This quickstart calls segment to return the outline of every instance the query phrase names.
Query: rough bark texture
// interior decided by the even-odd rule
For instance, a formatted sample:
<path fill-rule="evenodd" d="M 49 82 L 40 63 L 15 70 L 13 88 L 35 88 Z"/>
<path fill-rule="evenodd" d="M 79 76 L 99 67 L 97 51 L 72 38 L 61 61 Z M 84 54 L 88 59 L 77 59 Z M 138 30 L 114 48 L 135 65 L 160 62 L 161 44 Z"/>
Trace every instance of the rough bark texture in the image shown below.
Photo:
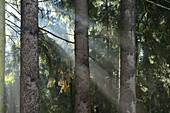
<path fill-rule="evenodd" d="M 39 103 L 39 67 L 38 48 L 38 0 L 21 0 L 21 69 L 20 88 L 20 112 L 23 113 L 38 113 L 40 112 Z"/>
<path fill-rule="evenodd" d="M 88 9 L 87 0 L 75 0 L 75 88 L 76 92 L 75 97 L 75 113 L 90 113 L 90 109 L 89 92 L 89 71 L 89 57 L 88 38 Z"/>
<path fill-rule="evenodd" d="M 5 0 L 0 0 L 0 113 L 3 113 L 4 112 L 3 108 L 4 110 L 4 103 L 3 105 L 4 99 L 4 82 L 5 66 Z"/>
<path fill-rule="evenodd" d="M 121 11 L 120 30 L 120 44 L 121 50 L 121 67 L 120 86 L 120 99 L 119 112 L 122 113 L 136 113 L 136 93 L 135 89 L 136 69 L 136 57 L 135 59 L 136 53 L 135 28 L 135 0 L 121 0 Z"/>

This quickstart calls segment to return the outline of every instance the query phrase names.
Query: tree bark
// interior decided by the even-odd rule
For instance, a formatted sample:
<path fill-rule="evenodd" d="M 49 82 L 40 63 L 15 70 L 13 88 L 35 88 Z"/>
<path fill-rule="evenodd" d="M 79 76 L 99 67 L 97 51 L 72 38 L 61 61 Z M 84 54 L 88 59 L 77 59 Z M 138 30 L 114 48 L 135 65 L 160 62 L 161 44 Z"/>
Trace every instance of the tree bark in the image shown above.
<path fill-rule="evenodd" d="M 76 92 L 75 97 L 75 113 L 90 113 L 90 108 L 89 91 L 90 89 L 89 84 L 90 86 L 89 79 L 89 55 L 88 36 L 88 7 L 87 0 L 75 0 L 75 88 Z"/>
<path fill-rule="evenodd" d="M 0 113 L 3 113 L 4 111 L 4 83 L 5 67 L 5 39 L 6 41 L 5 36 L 5 0 L 0 0 Z"/>
<path fill-rule="evenodd" d="M 39 64 L 38 45 L 38 0 L 21 0 L 21 69 L 20 88 L 20 112 L 23 113 L 38 113 L 40 112 L 39 97 Z"/>
<path fill-rule="evenodd" d="M 121 65 L 120 88 L 120 99 L 119 112 L 122 113 L 136 113 L 136 93 L 135 89 L 136 69 L 136 57 L 135 59 L 136 54 L 136 50 L 135 29 L 135 0 L 121 0 L 121 6 L 120 29 L 120 38 L 121 56 Z"/>

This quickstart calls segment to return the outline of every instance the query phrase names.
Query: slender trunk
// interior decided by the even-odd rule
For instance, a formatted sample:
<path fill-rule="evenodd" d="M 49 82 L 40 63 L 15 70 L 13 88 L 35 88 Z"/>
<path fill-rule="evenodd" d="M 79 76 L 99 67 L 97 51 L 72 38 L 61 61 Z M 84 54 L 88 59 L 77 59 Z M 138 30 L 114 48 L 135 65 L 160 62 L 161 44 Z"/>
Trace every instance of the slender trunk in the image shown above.
<path fill-rule="evenodd" d="M 149 113 L 152 113 L 151 102 L 151 100 L 149 100 Z"/>
<path fill-rule="evenodd" d="M 12 92 L 11 95 L 12 93 L 11 97 L 12 96 L 11 102 L 12 100 L 11 104 L 12 102 L 12 113 L 16 113 L 16 102 L 15 104 L 16 97 L 14 96 L 16 96 L 15 92 L 14 88 L 15 90 L 15 81 L 12 85 L 12 90 L 11 88 Z"/>
<path fill-rule="evenodd" d="M 143 113 L 143 103 L 141 102 L 137 102 L 136 105 L 136 113 Z M 136 88 L 136 95 L 138 99 L 141 99 L 142 94 L 141 96 L 141 90 L 139 85 L 137 85 Z"/>
<path fill-rule="evenodd" d="M 117 97 L 118 97 L 117 102 L 118 106 L 117 104 L 118 108 L 118 113 L 119 111 L 120 96 L 120 81 L 121 67 L 121 50 L 119 46 L 119 71 L 117 77 L 117 89 L 118 87 L 117 92 Z"/>
<path fill-rule="evenodd" d="M 73 96 L 73 80 L 74 79 L 70 78 L 71 79 L 70 86 L 70 113 L 73 113 L 74 112 L 74 108 L 73 99 L 74 101 Z M 72 63 L 70 58 L 70 70 L 72 73 Z"/>
<path fill-rule="evenodd" d="M 16 75 L 14 79 L 15 80 L 13 84 L 12 85 L 12 101 L 13 111 L 12 109 L 13 112 L 11 113 L 18 113 L 19 111 L 19 79 Z"/>
<path fill-rule="evenodd" d="M 113 84 L 112 79 L 112 71 L 111 73 L 109 69 L 110 74 L 109 72 L 109 83 L 108 81 L 109 85 L 108 83 L 109 87 L 107 88 L 109 88 L 108 92 L 109 90 L 109 103 L 108 101 L 109 107 L 109 111 L 107 112 L 112 113 L 112 100 L 113 102 L 112 95 L 113 97 L 112 90 L 113 92 L 112 87 L 112 82 Z M 108 0 L 106 0 L 106 4 L 107 18 L 106 17 L 107 25 L 106 27 L 108 28 L 106 28 L 107 30 L 107 36 L 109 33 L 109 21 L 108 8 Z M 110 54 L 109 49 L 110 49 L 109 44 L 109 35 L 107 38 L 107 48 L 108 56 Z"/>
<path fill-rule="evenodd" d="M 4 90 L 4 113 L 7 113 L 7 96 L 8 98 L 7 94 L 8 96 L 7 90 L 7 86 L 4 84 L 5 85 Z"/>
<path fill-rule="evenodd" d="M 121 0 L 121 13 L 120 22 L 120 38 L 121 56 L 121 67 L 120 86 L 120 99 L 119 112 L 122 113 L 136 113 L 136 99 L 135 82 L 136 77 L 135 73 L 136 69 L 136 57 L 135 59 L 136 53 L 135 28 L 135 0 Z"/>
<path fill-rule="evenodd" d="M 139 62 L 140 56 L 141 42 L 138 42 L 138 49 L 136 61 L 136 76 L 137 74 L 139 78 Z M 143 100 L 142 99 L 142 93 L 141 95 L 142 92 L 140 87 L 138 77 L 136 80 L 136 95 L 137 99 Z M 143 103 L 139 101 L 139 102 L 136 103 L 136 113 L 143 113 Z"/>
<path fill-rule="evenodd" d="M 12 97 L 13 93 L 12 91 L 13 87 L 11 82 L 10 87 L 10 97 L 9 104 L 10 108 L 9 109 L 9 113 L 13 113 L 13 101 Z"/>
<path fill-rule="evenodd" d="M 147 47 L 144 47 L 143 52 L 144 55 L 142 56 L 144 56 L 143 59 L 144 64 L 148 66 L 149 67 L 150 65 L 149 57 L 149 53 L 147 53 L 148 49 Z M 152 99 L 151 94 L 151 89 L 149 84 L 147 87 L 148 88 L 147 97 L 147 102 L 149 106 L 147 108 L 147 112 L 150 113 L 151 113 L 151 108 L 150 110 L 151 106 L 151 97 Z M 148 83 L 152 82 L 150 80 L 151 72 L 150 68 L 149 68 L 146 70 L 147 69 L 143 70 L 143 75 L 147 76 L 146 77 L 146 82 Z"/>
<path fill-rule="evenodd" d="M 70 88 L 70 105 L 71 103 L 70 108 L 70 113 L 73 113 L 73 96 L 72 89 L 73 89 L 72 85 L 72 81 L 73 81 L 71 77 Z"/>
<path fill-rule="evenodd" d="M 108 74 L 110 75 L 109 78 L 109 113 L 112 113 L 112 104 L 113 98 L 112 100 L 113 96 L 113 92 L 112 94 L 113 91 L 112 88 L 113 90 L 112 86 L 112 82 L 113 84 L 112 79 L 112 73 Z"/>
<path fill-rule="evenodd" d="M 91 86 L 92 92 L 94 92 L 91 97 L 92 98 L 93 98 L 91 102 L 91 113 L 97 113 L 95 112 L 96 110 L 96 106 L 95 108 L 96 104 L 96 99 L 97 101 L 96 97 L 95 93 L 96 95 L 96 85 L 94 81 L 92 81 L 92 86 L 91 84 L 92 88 Z M 91 38 L 92 38 L 91 43 L 94 43 L 95 41 L 95 21 L 92 21 L 91 25 L 92 23 L 92 27 Z M 96 76 L 94 74 L 94 80 Z"/>
<path fill-rule="evenodd" d="M 115 100 L 116 106 L 116 108 L 118 108 L 119 102 L 119 72 L 117 72 L 116 77 L 116 82 L 115 80 L 116 84 L 115 82 L 116 86 L 116 92 L 115 90 L 116 94 L 116 98 Z"/>
<path fill-rule="evenodd" d="M 106 19 L 107 23 L 107 33 L 109 29 L 109 22 L 108 24 L 109 20 L 108 9 L 108 0 L 106 0 L 106 7 L 107 15 Z"/>
<path fill-rule="evenodd" d="M 75 88 L 76 92 L 75 97 L 75 113 L 90 113 L 90 104 L 89 93 L 90 89 L 89 76 L 89 55 L 88 36 L 88 7 L 87 0 L 75 0 Z"/>
<path fill-rule="evenodd" d="M 5 0 L 0 0 L 0 113 L 3 113 L 4 111 L 4 83 L 5 67 L 5 39 L 6 41 L 5 36 Z"/>
<path fill-rule="evenodd" d="M 20 88 L 20 112 L 23 113 L 38 113 L 40 112 L 39 101 L 39 65 L 38 46 L 38 0 L 21 0 L 21 69 Z"/>

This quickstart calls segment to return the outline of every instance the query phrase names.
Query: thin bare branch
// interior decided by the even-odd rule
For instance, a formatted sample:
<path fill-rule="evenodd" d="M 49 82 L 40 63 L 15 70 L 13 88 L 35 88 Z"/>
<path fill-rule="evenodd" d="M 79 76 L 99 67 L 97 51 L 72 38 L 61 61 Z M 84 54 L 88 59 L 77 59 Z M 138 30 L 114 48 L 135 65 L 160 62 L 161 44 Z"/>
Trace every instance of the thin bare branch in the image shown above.
<path fill-rule="evenodd" d="M 153 4 L 158 7 L 165 9 L 170 11 L 170 8 L 167 7 L 162 5 L 149 0 L 146 0 L 146 2 Z"/>
<path fill-rule="evenodd" d="M 48 33 L 54 36 L 55 37 L 56 37 L 60 39 L 69 43 L 75 44 L 74 43 L 74 42 L 67 40 L 54 34 L 47 30 L 40 27 L 39 28 L 39 29 Z"/>

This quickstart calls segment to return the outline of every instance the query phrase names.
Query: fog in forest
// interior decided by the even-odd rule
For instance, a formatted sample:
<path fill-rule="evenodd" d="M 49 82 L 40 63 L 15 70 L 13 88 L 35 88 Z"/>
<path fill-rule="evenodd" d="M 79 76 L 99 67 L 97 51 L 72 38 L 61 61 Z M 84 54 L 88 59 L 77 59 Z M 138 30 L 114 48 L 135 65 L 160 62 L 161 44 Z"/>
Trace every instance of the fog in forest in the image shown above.
<path fill-rule="evenodd" d="M 75 25 L 74 4 L 72 0 L 39 0 L 38 4 L 39 42 L 39 72 L 40 84 L 39 88 L 40 94 L 40 113 L 75 113 L 75 75 L 74 71 L 75 67 L 75 60 L 74 35 Z M 137 97 L 135 101 L 138 109 L 136 113 L 169 113 L 169 104 L 168 100 L 170 96 L 169 85 L 170 87 L 170 59 L 169 53 L 170 49 L 169 45 L 170 40 L 169 36 L 170 32 L 168 25 L 170 25 L 168 19 L 170 19 L 169 14 L 169 9 L 166 8 L 170 6 L 163 2 L 170 3 L 162 0 L 159 4 L 147 0 L 145 1 L 136 1 L 136 48 L 135 52 L 136 56 L 136 69 L 134 73 L 136 73 L 136 79 L 135 88 Z M 120 90 L 121 52 L 120 42 L 121 38 L 119 39 L 121 32 L 119 28 L 120 16 L 120 0 L 89 0 L 88 6 L 89 8 L 88 23 L 84 22 L 83 24 L 88 26 L 89 48 L 90 83 L 90 103 L 91 113 L 119 113 Z M 4 109 L 5 113 L 20 113 L 20 56 L 20 37 L 21 33 L 20 26 L 21 22 L 20 5 L 20 0 L 6 0 L 5 9 L 6 48 L 5 59 L 5 74 Z M 79 22 L 82 19 L 77 16 Z M 157 16 L 157 11 L 161 15 Z M 159 5 L 161 4 L 166 6 Z"/>
<path fill-rule="evenodd" d="M 6 113 L 19 113 L 20 109 L 20 77 L 20 42 L 20 28 L 19 30 L 20 22 L 20 14 L 16 11 L 18 10 L 16 6 L 12 6 L 11 4 L 6 4 L 6 19 L 7 17 L 6 23 L 10 26 L 6 26 L 6 32 L 7 36 L 6 37 L 7 41 L 6 48 L 6 65 L 5 88 L 5 108 Z M 91 53 L 89 58 L 90 64 L 90 80 L 92 85 L 93 83 L 91 90 L 96 90 L 98 93 L 93 94 L 93 91 L 91 91 L 91 96 L 96 96 L 96 98 L 106 98 L 105 101 L 111 101 L 117 106 L 117 98 L 116 94 L 111 96 L 113 97 L 110 99 L 109 94 L 109 90 L 115 91 L 115 93 L 117 88 L 116 84 L 117 80 L 116 76 L 118 76 L 119 61 L 118 59 L 119 55 L 118 52 L 113 53 L 112 51 L 101 50 L 104 49 L 98 45 L 97 50 L 95 46 L 95 41 L 91 39 L 90 41 L 89 39 L 89 45 L 90 51 L 95 51 L 95 53 Z M 52 12 L 46 16 L 43 16 L 48 13 L 47 10 L 51 10 L 53 6 L 47 7 L 48 6 L 40 7 L 44 5 L 44 4 L 39 3 L 39 26 L 46 30 L 47 30 L 56 35 L 72 42 L 74 42 L 74 16 L 73 12 L 66 12 L 61 8 L 55 6 L 55 7 L 61 14 L 59 13 L 56 15 L 56 13 Z M 43 33 L 47 35 L 45 36 L 49 38 L 50 38 L 56 42 L 53 44 L 56 44 L 62 48 L 61 53 L 66 53 L 67 57 L 63 56 L 65 58 L 69 58 L 67 59 L 72 61 L 71 69 L 73 74 L 74 66 L 74 44 L 64 41 L 50 34 L 46 34 L 43 30 L 41 34 L 40 32 L 39 38 Z M 102 54 L 106 55 L 105 56 L 105 60 L 104 62 L 96 61 L 92 57 L 98 54 L 101 54 L 101 52 L 106 52 Z M 112 79 L 112 89 L 109 89 L 109 80 L 110 76 Z M 108 68 L 112 67 L 116 68 L 112 72 L 108 72 Z M 101 34 L 105 37 L 106 37 L 107 31 L 103 30 Z M 113 59 L 114 63 L 110 63 L 109 59 Z M 91 29 L 89 33 L 90 36 L 90 32 L 98 32 Z M 55 15 L 60 17 L 58 17 L 58 19 L 52 17 Z M 16 16 L 17 17 L 13 17 L 13 16 L 9 14 L 9 12 Z M 111 36 L 108 36 L 113 38 L 117 36 L 115 36 L 109 35 Z M 116 42 L 118 42 L 117 38 L 111 40 L 116 40 Z M 46 86 L 45 82 L 43 85 Z M 101 45 L 104 46 L 108 46 L 106 45 Z M 68 23 L 68 19 L 70 20 Z"/>

